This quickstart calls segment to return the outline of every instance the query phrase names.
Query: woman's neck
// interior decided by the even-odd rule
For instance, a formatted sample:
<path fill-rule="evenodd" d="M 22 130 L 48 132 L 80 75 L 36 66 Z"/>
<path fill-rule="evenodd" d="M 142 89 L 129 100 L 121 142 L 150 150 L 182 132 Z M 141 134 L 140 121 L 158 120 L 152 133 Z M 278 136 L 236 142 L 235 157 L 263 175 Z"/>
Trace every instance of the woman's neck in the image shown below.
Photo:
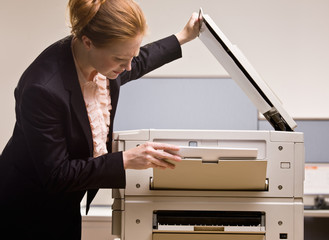
<path fill-rule="evenodd" d="M 97 71 L 89 64 L 88 59 L 88 54 L 81 41 L 76 38 L 73 38 L 72 41 L 72 50 L 73 56 L 75 60 L 78 69 L 82 74 L 86 81 L 92 81 L 97 73 Z"/>

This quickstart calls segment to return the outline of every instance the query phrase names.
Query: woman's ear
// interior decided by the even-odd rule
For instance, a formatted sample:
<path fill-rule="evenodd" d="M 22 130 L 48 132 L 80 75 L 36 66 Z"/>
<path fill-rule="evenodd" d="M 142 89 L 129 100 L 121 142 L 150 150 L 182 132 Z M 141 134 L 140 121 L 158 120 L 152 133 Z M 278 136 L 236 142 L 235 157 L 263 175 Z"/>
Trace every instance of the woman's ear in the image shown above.
<path fill-rule="evenodd" d="M 87 36 L 83 35 L 81 39 L 84 47 L 88 50 L 90 50 L 93 46 L 92 42 Z"/>

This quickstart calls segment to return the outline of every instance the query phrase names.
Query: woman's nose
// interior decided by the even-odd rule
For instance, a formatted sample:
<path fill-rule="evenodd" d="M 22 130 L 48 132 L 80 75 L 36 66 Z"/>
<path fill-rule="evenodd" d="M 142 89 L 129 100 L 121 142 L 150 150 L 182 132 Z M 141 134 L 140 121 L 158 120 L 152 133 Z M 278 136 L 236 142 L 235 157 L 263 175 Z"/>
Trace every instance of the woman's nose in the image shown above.
<path fill-rule="evenodd" d="M 122 66 L 126 71 L 131 71 L 131 60 L 129 61 L 125 64 Z"/>

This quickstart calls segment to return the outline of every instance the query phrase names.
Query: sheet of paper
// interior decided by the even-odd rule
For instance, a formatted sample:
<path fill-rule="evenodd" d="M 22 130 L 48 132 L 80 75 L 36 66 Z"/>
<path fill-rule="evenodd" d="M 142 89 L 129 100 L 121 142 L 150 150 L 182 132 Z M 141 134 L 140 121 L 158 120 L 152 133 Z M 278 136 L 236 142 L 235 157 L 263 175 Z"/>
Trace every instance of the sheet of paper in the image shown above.
<path fill-rule="evenodd" d="M 306 164 L 305 169 L 304 193 L 305 194 L 329 194 L 329 164 Z"/>

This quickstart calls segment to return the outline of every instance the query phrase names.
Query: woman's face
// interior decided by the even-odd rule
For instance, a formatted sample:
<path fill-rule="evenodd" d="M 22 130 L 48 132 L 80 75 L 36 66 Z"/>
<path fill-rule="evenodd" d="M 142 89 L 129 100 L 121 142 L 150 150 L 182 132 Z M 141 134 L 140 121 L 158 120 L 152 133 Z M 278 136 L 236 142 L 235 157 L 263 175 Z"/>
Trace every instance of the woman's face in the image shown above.
<path fill-rule="evenodd" d="M 133 57 L 137 56 L 139 53 L 140 46 L 144 35 L 139 35 L 135 37 L 135 38 L 114 43 L 107 47 L 101 48 L 96 48 L 91 42 L 90 48 L 88 52 L 88 57 L 89 63 L 93 69 L 110 79 L 116 79 L 121 72 L 126 71 L 131 71 L 131 64 Z"/>

